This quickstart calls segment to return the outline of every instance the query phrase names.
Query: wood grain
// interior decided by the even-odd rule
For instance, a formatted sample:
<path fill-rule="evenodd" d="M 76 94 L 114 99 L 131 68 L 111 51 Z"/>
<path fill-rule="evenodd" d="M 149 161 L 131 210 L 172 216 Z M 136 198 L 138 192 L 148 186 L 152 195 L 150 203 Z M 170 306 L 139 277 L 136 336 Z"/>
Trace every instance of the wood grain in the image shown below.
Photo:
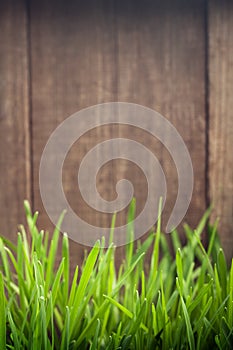
<path fill-rule="evenodd" d="M 41 202 L 38 184 L 38 173 L 40 158 L 44 147 L 52 131 L 65 119 L 72 114 L 86 107 L 100 103 L 115 100 L 115 81 L 116 72 L 114 63 L 115 59 L 114 24 L 114 10 L 112 1 L 104 1 L 100 3 L 92 1 L 71 1 L 67 2 L 45 1 L 34 1 L 31 5 L 31 11 L 32 83 L 32 108 L 33 130 L 33 149 L 34 191 L 35 207 L 41 211 L 40 222 L 41 226 L 51 231 L 53 227 L 48 218 Z M 77 170 L 81 160 L 88 150 L 100 141 L 108 138 L 111 134 L 111 127 L 103 129 L 97 129 L 82 137 L 78 143 L 71 150 L 64 165 L 63 178 L 64 191 L 73 208 L 79 216 L 91 223 L 103 226 L 110 218 L 101 215 L 90 209 L 81 198 L 77 188 Z M 111 166 L 102 172 L 98 184 L 100 192 L 102 185 L 104 194 L 108 195 L 111 185 L 111 174 L 108 170 Z M 80 263 L 83 252 L 83 247 L 70 241 L 73 264 Z M 77 231 L 79 235 L 84 234 Z"/>
<path fill-rule="evenodd" d="M 32 88 L 33 152 L 34 191 L 35 207 L 41 210 L 41 221 L 45 228 L 52 229 L 41 202 L 38 185 L 38 167 L 43 147 L 54 128 L 69 115 L 83 108 L 97 103 L 117 100 L 138 103 L 155 109 L 160 112 L 175 125 L 188 146 L 193 162 L 195 177 L 195 185 L 192 203 L 186 219 L 191 225 L 196 225 L 205 208 L 205 143 L 204 46 L 204 9 L 201 1 L 190 1 L 188 7 L 185 1 L 166 2 L 164 3 L 148 1 L 128 1 L 124 2 L 105 1 L 69 2 L 69 6 L 64 2 L 33 2 L 31 7 Z M 84 218 L 101 226 L 109 225 L 110 217 L 90 210 L 83 202 L 75 189 L 77 164 L 91 147 L 101 141 L 116 135 L 136 139 L 154 150 L 162 164 L 168 179 L 168 200 L 166 212 L 168 216 L 175 202 L 177 191 L 176 169 L 164 147 L 151 137 L 131 128 L 122 127 L 107 127 L 94 131 L 82 138 L 78 145 L 69 154 L 66 164 L 68 170 L 63 177 L 64 189 L 74 209 Z M 98 180 L 97 186 L 102 196 L 108 199 L 114 198 L 116 181 L 123 177 L 129 178 L 134 183 L 139 212 L 146 199 L 146 190 L 143 184 L 143 174 L 125 162 L 118 160 L 104 168 Z M 125 222 L 125 211 L 119 218 L 119 223 Z M 74 245 L 73 255 L 78 246 Z"/>
<path fill-rule="evenodd" d="M 233 86 L 233 5 L 232 1 L 215 1 L 209 1 L 209 79 L 209 185 L 210 183 L 209 192 L 210 199 L 214 206 L 213 220 L 218 216 L 220 220 L 219 227 L 222 242 L 229 260 L 233 255 L 233 236 L 232 232 L 233 224 L 233 159 L 232 155 L 233 145 L 233 119 L 232 115 L 233 107 L 233 100 L 232 96 Z"/>
<path fill-rule="evenodd" d="M 0 3 L 0 31 L 1 35 L 0 54 L 0 74 L 1 78 L 0 87 L 0 174 L 0 233 L 15 241 L 17 240 L 16 232 L 17 230 L 17 225 L 24 222 L 23 200 L 26 198 L 30 200 L 30 157 L 29 134 L 29 108 L 28 85 L 28 58 L 27 35 L 27 19 L 25 1 L 6 1 Z"/>
<path fill-rule="evenodd" d="M 133 102 L 144 105 L 158 111 L 174 125 L 186 143 L 192 159 L 194 174 L 194 190 L 190 207 L 184 219 L 194 228 L 200 219 L 206 206 L 205 195 L 205 105 L 205 70 L 204 5 L 202 1 L 135 1 L 117 2 L 117 34 L 118 38 L 117 55 L 118 72 L 117 91 L 117 97 L 119 101 Z M 141 132 L 135 131 L 135 137 L 140 139 L 143 144 L 153 151 L 160 161 L 166 175 L 168 194 L 163 219 L 166 224 L 176 199 L 178 183 L 176 168 L 168 152 L 158 141 Z M 141 177 L 135 176 L 136 185 L 141 189 Z M 123 135 L 134 136 L 133 132 L 125 130 Z M 143 200 L 143 189 L 138 201 L 140 207 Z"/>
<path fill-rule="evenodd" d="M 33 199 L 33 206 L 40 211 L 40 227 L 51 231 L 54 227 L 47 216 L 40 198 L 38 173 L 41 155 L 46 142 L 54 129 L 71 114 L 84 108 L 98 103 L 114 101 L 133 102 L 155 109 L 172 122 L 184 140 L 191 154 L 195 178 L 194 190 L 191 205 L 184 219 L 194 228 L 210 200 L 215 206 L 213 217 L 220 216 L 220 233 L 228 258 L 233 255 L 232 227 L 233 209 L 232 143 L 233 121 L 232 117 L 233 103 L 232 95 L 233 81 L 233 6 L 230 0 L 217 0 L 209 1 L 207 12 L 203 0 L 151 1 L 128 0 L 120 2 L 115 0 L 59 1 L 28 1 L 28 9 L 24 1 L 11 2 L 7 1 L 0 3 L 0 27 L 1 31 L 0 62 L 1 83 L 0 88 L 0 167 L 1 171 L 0 184 L 0 232 L 15 240 L 16 225 L 24 220 L 23 198 Z M 98 143 L 113 137 L 126 137 L 140 142 L 154 152 L 161 164 L 167 178 L 168 194 L 163 220 L 165 225 L 176 199 L 178 182 L 175 165 L 166 149 L 153 137 L 138 129 L 116 125 L 93 129 L 82 137 L 71 149 L 64 164 L 63 179 L 64 191 L 73 209 L 85 220 L 97 226 L 108 226 L 112 215 L 98 213 L 83 202 L 77 187 L 77 171 L 83 156 Z M 115 183 L 122 178 L 128 178 L 134 185 L 138 213 L 142 210 L 146 200 L 147 189 L 144 175 L 137 166 L 123 160 L 117 160 L 108 163 L 98 174 L 97 187 L 101 195 L 109 201 L 116 196 Z M 83 247 L 72 242 L 71 249 L 73 264 L 81 261 Z M 118 225 L 126 221 L 126 210 L 118 214 Z"/>

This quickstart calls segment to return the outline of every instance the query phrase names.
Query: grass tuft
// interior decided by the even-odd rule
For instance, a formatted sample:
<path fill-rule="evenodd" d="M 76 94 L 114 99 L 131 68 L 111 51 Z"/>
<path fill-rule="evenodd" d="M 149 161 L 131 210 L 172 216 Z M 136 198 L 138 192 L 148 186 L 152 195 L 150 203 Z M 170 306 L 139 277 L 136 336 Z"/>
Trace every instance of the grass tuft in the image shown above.
<path fill-rule="evenodd" d="M 133 220 L 135 212 L 135 202 L 133 201 L 127 218 L 130 223 L 127 235 L 131 242 L 125 248 L 125 259 L 117 271 L 115 264 L 116 252 L 114 245 L 114 232 L 115 214 L 112 223 L 109 249 L 103 249 L 104 240 L 96 243 L 84 260 L 81 268 L 77 266 L 71 279 L 70 270 L 69 243 L 67 235 L 60 236 L 59 229 L 64 214 L 62 215 L 50 241 L 47 233 L 39 232 L 36 224 L 38 213 L 32 214 L 29 203 L 25 201 L 25 209 L 30 237 L 27 238 L 26 231 L 21 225 L 16 246 L 4 238 L 0 237 L 0 349 L 40 349 L 47 350 L 58 349 L 89 350 L 168 349 L 231 349 L 233 342 L 233 260 L 229 269 L 219 241 L 217 230 L 217 223 L 208 227 L 209 246 L 205 249 L 201 241 L 203 231 L 207 225 L 210 211 L 206 212 L 195 231 L 188 226 L 184 226 L 188 242 L 182 247 L 177 230 L 171 234 L 172 248 L 168 245 L 166 237 L 161 230 L 161 219 L 159 218 L 156 232 L 150 232 L 144 242 L 134 242 Z M 58 267 L 56 263 L 60 238 L 62 242 L 61 258 Z"/>

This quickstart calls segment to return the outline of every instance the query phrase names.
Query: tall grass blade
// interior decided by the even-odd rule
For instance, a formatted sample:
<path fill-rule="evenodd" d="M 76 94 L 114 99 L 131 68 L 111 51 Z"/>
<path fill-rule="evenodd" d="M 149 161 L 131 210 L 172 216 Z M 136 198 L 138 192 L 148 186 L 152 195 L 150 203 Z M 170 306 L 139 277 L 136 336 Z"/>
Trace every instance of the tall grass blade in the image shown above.
<path fill-rule="evenodd" d="M 0 271 L 0 316 L 0 349 L 6 350 L 6 317 L 5 304 L 5 300 L 4 283 L 2 274 Z"/>

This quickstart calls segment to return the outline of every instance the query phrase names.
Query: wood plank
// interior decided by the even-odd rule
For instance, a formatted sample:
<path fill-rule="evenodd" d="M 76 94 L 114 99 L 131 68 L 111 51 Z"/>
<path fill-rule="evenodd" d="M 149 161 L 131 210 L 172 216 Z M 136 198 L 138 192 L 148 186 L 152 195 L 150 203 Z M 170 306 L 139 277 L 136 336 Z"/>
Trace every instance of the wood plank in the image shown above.
<path fill-rule="evenodd" d="M 30 200 L 30 165 L 29 142 L 28 77 L 27 36 L 27 19 L 25 1 L 1 1 L 0 6 L 0 30 L 1 34 L 0 55 L 0 74 L 1 78 L 0 91 L 0 165 L 1 172 L 0 181 L 0 232 L 15 242 L 17 239 L 16 233 L 18 224 L 24 223 L 24 219 L 23 200 L 26 198 Z"/>
<path fill-rule="evenodd" d="M 114 64 L 115 47 L 114 36 L 114 9 L 112 1 L 95 2 L 91 1 L 71 1 L 67 2 L 47 1 L 33 1 L 31 5 L 31 15 L 32 75 L 33 143 L 34 189 L 35 207 L 41 212 L 40 221 L 40 226 L 51 231 L 53 227 L 46 214 L 41 201 L 38 184 L 39 180 L 38 174 L 41 155 L 48 138 L 55 128 L 70 115 L 86 107 L 100 103 L 115 100 L 115 81 L 116 72 Z M 78 215 L 92 224 L 103 225 L 110 220 L 109 216 L 100 215 L 86 205 L 77 189 L 77 167 L 87 151 L 97 143 L 111 136 L 111 127 L 95 130 L 82 138 L 71 150 L 64 164 L 63 179 L 64 191 L 73 209 Z M 111 195 L 110 166 L 101 171 L 101 176 L 98 181 L 99 190 L 108 197 Z M 83 252 L 83 247 L 71 241 L 71 252 L 73 264 L 80 263 Z"/>
<path fill-rule="evenodd" d="M 232 93 L 233 89 L 233 4 L 231 0 L 215 1 L 209 1 L 209 99 L 209 179 L 210 189 L 209 193 L 210 199 L 214 206 L 213 221 L 216 217 L 220 217 L 219 229 L 222 243 L 224 247 L 229 261 L 233 255 L 233 237 L 232 233 L 233 225 L 233 159 L 232 155 L 233 145 L 233 117 L 232 119 L 233 103 Z"/>
<path fill-rule="evenodd" d="M 118 80 L 117 97 L 119 101 L 133 102 L 144 105 L 158 111 L 174 125 L 186 143 L 192 159 L 194 172 L 194 190 L 190 207 L 184 219 L 194 228 L 197 224 L 206 208 L 205 189 L 205 73 L 205 41 L 204 32 L 205 28 L 204 5 L 202 1 L 135 1 L 117 2 L 117 15 L 118 45 L 117 50 L 118 72 Z M 120 135 L 130 135 L 139 139 L 146 146 L 153 151 L 160 161 L 166 175 L 168 190 L 167 199 L 163 219 L 165 225 L 172 211 L 177 194 L 177 173 L 173 162 L 166 149 L 153 138 L 138 131 L 132 132 L 128 130 L 120 130 Z M 141 188 L 141 178 L 135 175 L 136 187 Z M 145 199 L 142 194 L 138 201 L 140 206 Z"/>

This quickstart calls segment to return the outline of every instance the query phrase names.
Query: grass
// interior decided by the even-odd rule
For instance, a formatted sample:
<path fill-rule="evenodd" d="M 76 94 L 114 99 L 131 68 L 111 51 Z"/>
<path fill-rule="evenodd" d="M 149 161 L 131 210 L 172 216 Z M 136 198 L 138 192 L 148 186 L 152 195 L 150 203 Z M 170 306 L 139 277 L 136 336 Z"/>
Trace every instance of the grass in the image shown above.
<path fill-rule="evenodd" d="M 217 236 L 217 225 L 208 228 L 210 242 L 206 250 L 201 243 L 201 236 L 207 222 L 209 212 L 205 213 L 198 227 L 193 232 L 187 224 L 185 228 L 187 243 L 182 247 L 178 234 L 175 230 L 171 235 L 172 243 L 172 252 L 169 247 L 165 236 L 160 229 L 161 223 L 159 218 L 156 232 L 151 232 L 144 242 L 132 242 L 125 247 L 125 259 L 117 270 L 115 264 L 116 250 L 113 243 L 106 249 L 101 248 L 105 241 L 98 241 L 84 260 L 81 269 L 77 266 L 71 279 L 70 277 L 69 254 L 69 243 L 66 235 L 60 236 L 58 223 L 50 242 L 48 233 L 38 232 L 36 225 L 38 213 L 32 214 L 29 204 L 25 201 L 25 208 L 30 236 L 29 240 L 23 226 L 18 234 L 17 246 L 0 237 L 0 349 L 97 349 L 220 349 L 231 349 L 233 342 L 233 264 L 228 268 Z M 62 239 L 62 255 L 58 268 L 55 263 L 59 240 Z M 129 223 L 134 215 L 135 203 L 133 201 L 129 214 Z M 127 235 L 133 236 L 132 224 Z M 113 238 L 114 224 L 111 235 Z"/>

